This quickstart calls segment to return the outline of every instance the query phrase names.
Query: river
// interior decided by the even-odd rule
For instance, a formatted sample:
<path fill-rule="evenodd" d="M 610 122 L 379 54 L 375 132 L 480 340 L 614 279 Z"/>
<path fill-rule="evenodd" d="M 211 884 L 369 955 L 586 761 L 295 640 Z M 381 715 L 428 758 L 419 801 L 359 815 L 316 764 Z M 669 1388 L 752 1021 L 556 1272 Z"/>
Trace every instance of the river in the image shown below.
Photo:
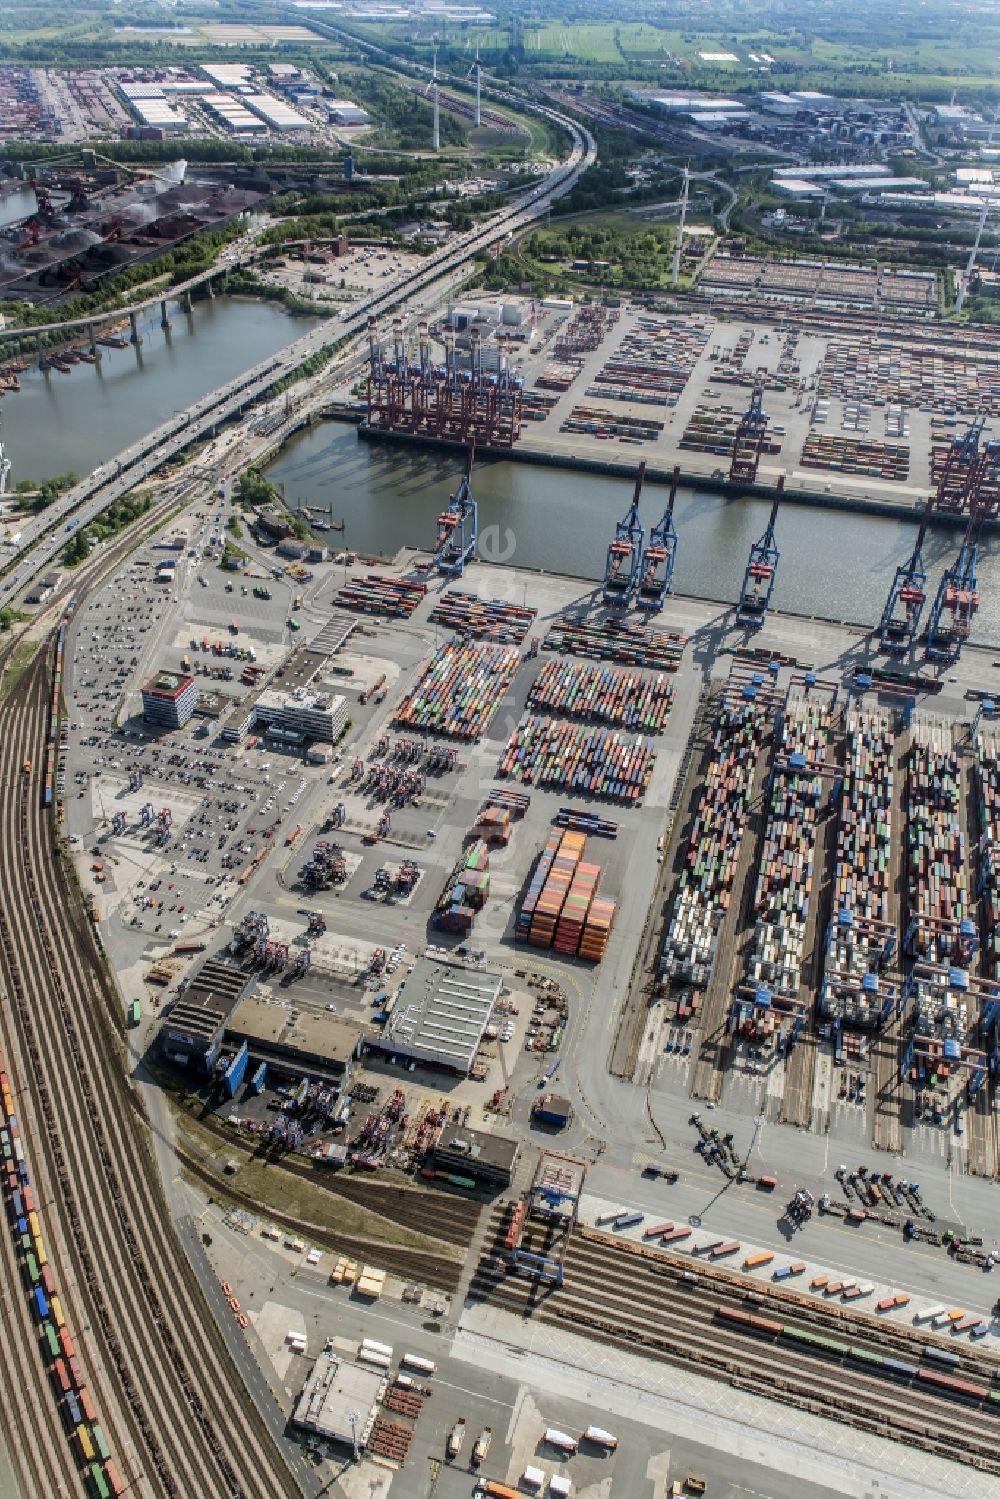
<path fill-rule="evenodd" d="M 360 442 L 352 425 L 329 422 L 296 435 L 268 472 L 290 505 L 332 506 L 333 519 L 346 521 L 345 533 L 324 533 L 331 545 L 390 554 L 404 543 L 426 546 L 435 534 L 436 520 L 461 475 L 459 457 L 402 445 Z M 632 486 L 626 481 L 500 460 L 477 463 L 472 487 L 479 506 L 480 536 L 491 526 L 498 559 L 587 578 L 599 578 L 616 519 L 628 509 Z M 787 504 L 780 511 L 775 533 L 781 554 L 773 604 L 791 612 L 870 624 L 878 622 L 894 567 L 912 551 L 915 523 Z M 733 499 L 688 487 L 679 491 L 674 512 L 679 541 L 674 587 L 679 594 L 736 601 L 750 545 L 765 529 L 770 506 L 759 500 Z M 981 606 L 974 627 L 974 639 L 1000 647 L 1000 537 L 994 532 L 980 547 Z M 924 548 L 931 589 L 935 589 L 946 558 L 955 556 L 961 533 L 950 527 L 930 531 Z M 641 503 L 641 519 L 647 530 L 661 517 L 667 489 L 647 483 Z"/>
<path fill-rule="evenodd" d="M 303 335 L 313 323 L 311 319 L 291 316 L 279 305 L 247 299 L 223 298 L 198 302 L 189 316 L 172 304 L 170 330 L 161 329 L 158 306 L 140 318 L 141 346 L 103 350 L 99 365 L 77 364 L 69 374 L 32 368 L 20 377 L 22 390 L 4 395 L 0 408 L 3 442 L 12 466 L 8 487 L 25 478 L 36 481 L 71 470 L 85 474 L 184 407 Z M 87 345 L 82 333 L 77 343 Z"/>

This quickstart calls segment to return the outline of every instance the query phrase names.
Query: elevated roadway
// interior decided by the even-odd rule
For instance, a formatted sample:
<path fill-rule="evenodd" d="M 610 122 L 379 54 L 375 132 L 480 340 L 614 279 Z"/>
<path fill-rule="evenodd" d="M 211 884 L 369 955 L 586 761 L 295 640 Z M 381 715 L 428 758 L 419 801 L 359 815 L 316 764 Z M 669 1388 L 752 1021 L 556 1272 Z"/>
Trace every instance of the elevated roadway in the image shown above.
<path fill-rule="evenodd" d="M 596 158 L 595 140 L 585 128 L 549 109 L 537 108 L 568 132 L 573 143 L 568 157 L 541 180 L 482 223 L 430 254 L 416 275 L 405 274 L 288 346 L 173 416 L 92 473 L 37 516 L 25 518 L 18 550 L 9 562 L 0 565 L 0 607 L 11 604 L 40 571 L 52 565 L 74 529 L 93 520 L 107 506 L 145 481 L 152 473 L 194 443 L 214 433 L 218 426 L 261 400 L 281 379 L 292 374 L 309 356 L 331 346 L 342 346 L 343 359 L 357 358 L 356 339 L 366 332 L 369 316 L 390 313 L 417 294 L 434 290 L 500 236 L 520 229 L 547 212 L 552 203 L 568 192 Z M 324 385 L 340 373 L 335 365 L 322 373 Z"/>

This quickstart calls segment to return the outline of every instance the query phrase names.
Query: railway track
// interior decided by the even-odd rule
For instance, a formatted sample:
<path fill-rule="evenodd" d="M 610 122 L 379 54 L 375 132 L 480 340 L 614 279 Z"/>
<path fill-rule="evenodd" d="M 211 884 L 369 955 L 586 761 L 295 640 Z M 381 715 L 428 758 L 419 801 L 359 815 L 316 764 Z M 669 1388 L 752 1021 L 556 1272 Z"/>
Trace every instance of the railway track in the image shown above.
<path fill-rule="evenodd" d="M 363 1262 L 376 1261 L 379 1266 L 406 1279 L 420 1280 L 437 1289 L 453 1291 L 458 1287 L 462 1269 L 461 1261 L 448 1259 L 426 1252 L 350 1236 L 316 1225 L 308 1224 L 269 1208 L 266 1217 L 283 1228 L 296 1233 L 305 1232 L 318 1244 L 334 1252 L 346 1254 Z M 177 1149 L 177 1159 L 191 1175 L 251 1213 L 259 1213 L 259 1206 L 254 1199 L 225 1184 L 218 1174 L 182 1149 Z"/>
<path fill-rule="evenodd" d="M 317 1170 L 303 1160 L 287 1154 L 270 1154 L 207 1118 L 200 1121 L 200 1127 L 217 1138 L 230 1154 L 236 1149 L 249 1157 L 266 1158 L 274 1168 L 306 1180 L 318 1189 L 353 1202 L 386 1219 L 460 1247 L 467 1247 L 476 1235 L 483 1206 L 481 1202 L 434 1187 L 416 1187 L 402 1182 L 386 1181 L 371 1173 L 355 1174 Z"/>
<path fill-rule="evenodd" d="M 40 787 L 48 706 L 48 651 L 41 651 L 0 710 L 0 780 L 8 813 L 0 831 L 0 968 L 6 1000 L 0 1019 L 3 1043 L 39 1131 L 27 1135 L 46 1194 L 45 1213 L 66 1249 L 58 1273 L 80 1309 L 76 1322 L 88 1333 L 85 1351 L 99 1408 L 107 1411 L 108 1435 L 131 1493 L 174 1499 L 253 1499 L 262 1492 L 289 1497 L 299 1492 L 262 1419 L 241 1393 L 239 1377 L 172 1230 L 127 1079 L 116 1002 L 103 977 L 91 930 L 64 878 L 56 853 L 53 824 L 41 807 Z M 12 1446 L 25 1493 L 40 1497 L 80 1492 L 56 1474 L 32 1475 L 32 1462 L 51 1464 L 62 1443 L 62 1433 L 50 1392 L 43 1422 L 32 1425 L 19 1406 L 11 1412 Z"/>
<path fill-rule="evenodd" d="M 740 1309 L 763 1303 L 763 1318 L 776 1317 L 806 1331 L 851 1343 L 875 1353 L 919 1364 L 920 1349 L 934 1338 L 747 1280 L 678 1255 L 633 1253 L 601 1236 L 576 1230 L 567 1246 L 565 1286 L 557 1288 L 495 1270 L 493 1259 L 503 1242 L 506 1215 L 500 1207 L 494 1213 L 485 1253 L 473 1276 L 469 1295 L 513 1312 L 661 1362 L 688 1367 L 738 1387 L 999 1475 L 1000 1416 L 990 1407 L 933 1391 L 912 1380 L 867 1372 L 864 1366 L 721 1323 L 715 1314 L 718 1306 Z M 961 1378 L 995 1391 L 996 1363 L 963 1348 Z M 544 1229 L 529 1224 L 522 1241 L 527 1250 L 541 1250 L 547 1241 Z"/>

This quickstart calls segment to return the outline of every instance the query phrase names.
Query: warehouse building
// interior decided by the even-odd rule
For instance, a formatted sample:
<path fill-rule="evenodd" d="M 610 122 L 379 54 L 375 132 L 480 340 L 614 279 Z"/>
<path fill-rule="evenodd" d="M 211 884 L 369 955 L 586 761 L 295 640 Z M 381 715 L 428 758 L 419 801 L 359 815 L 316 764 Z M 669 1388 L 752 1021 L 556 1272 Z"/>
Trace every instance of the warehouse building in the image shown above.
<path fill-rule="evenodd" d="M 237 1048 L 246 1042 L 252 1062 L 265 1062 L 292 1076 L 314 1078 L 333 1083 L 343 1090 L 348 1084 L 363 1032 L 358 1024 L 323 1011 L 289 1009 L 255 995 L 245 995 L 233 1009 L 225 1025 L 224 1038 L 227 1047 Z"/>
<path fill-rule="evenodd" d="M 202 965 L 185 994 L 174 1001 L 158 1032 L 159 1045 L 169 1060 L 184 1066 L 195 1066 L 205 1071 L 210 1071 L 220 1051 L 227 1021 L 247 986 L 247 976 L 241 971 L 212 957 Z"/>
<path fill-rule="evenodd" d="M 182 727 L 188 722 L 196 709 L 198 693 L 194 676 L 166 671 L 161 671 L 146 681 L 141 688 L 144 719 L 148 722 L 170 729 Z"/>
<path fill-rule="evenodd" d="M 501 975 L 424 957 L 415 959 L 413 970 L 399 986 L 395 1008 L 377 1044 L 379 1050 L 466 1076 L 472 1071 L 483 1035 L 490 1021 L 502 984 Z"/>
<path fill-rule="evenodd" d="M 250 110 L 261 118 L 273 131 L 298 131 L 311 128 L 310 121 L 284 101 L 269 95 L 259 93 L 243 94 L 242 102 Z"/>
<path fill-rule="evenodd" d="M 329 1352 L 324 1352 L 317 1360 L 307 1380 L 295 1409 L 293 1420 L 295 1425 L 329 1441 L 352 1447 L 364 1448 L 369 1440 L 379 1407 L 388 1385 L 387 1377 L 378 1371 L 350 1363 Z"/>
<path fill-rule="evenodd" d="M 519 1153 L 519 1145 L 517 1141 L 493 1134 L 483 1133 L 460 1126 L 446 1126 L 434 1148 L 433 1163 L 437 1172 L 472 1179 L 480 1186 L 506 1190 L 511 1185 Z"/>
<path fill-rule="evenodd" d="M 343 99 L 324 99 L 319 100 L 320 105 L 326 113 L 329 122 L 344 126 L 363 126 L 368 124 L 370 119 L 369 113 L 352 101 Z"/>

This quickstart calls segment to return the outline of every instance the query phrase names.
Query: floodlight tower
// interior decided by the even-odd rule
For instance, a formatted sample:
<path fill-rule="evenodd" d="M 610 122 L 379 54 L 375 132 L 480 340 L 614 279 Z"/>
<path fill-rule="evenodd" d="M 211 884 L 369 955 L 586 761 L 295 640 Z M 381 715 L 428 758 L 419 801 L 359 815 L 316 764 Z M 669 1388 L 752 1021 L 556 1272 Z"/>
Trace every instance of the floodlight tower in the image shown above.
<path fill-rule="evenodd" d="M 678 286 L 680 270 L 680 261 L 683 237 L 688 206 L 690 173 L 689 166 L 685 165 L 683 172 L 683 180 L 680 213 L 674 250 L 672 266 L 672 286 Z"/>
<path fill-rule="evenodd" d="M 967 264 L 960 281 L 955 307 L 955 313 L 961 313 L 970 285 L 982 237 L 991 205 L 988 199 L 983 202 L 976 236 Z"/>

